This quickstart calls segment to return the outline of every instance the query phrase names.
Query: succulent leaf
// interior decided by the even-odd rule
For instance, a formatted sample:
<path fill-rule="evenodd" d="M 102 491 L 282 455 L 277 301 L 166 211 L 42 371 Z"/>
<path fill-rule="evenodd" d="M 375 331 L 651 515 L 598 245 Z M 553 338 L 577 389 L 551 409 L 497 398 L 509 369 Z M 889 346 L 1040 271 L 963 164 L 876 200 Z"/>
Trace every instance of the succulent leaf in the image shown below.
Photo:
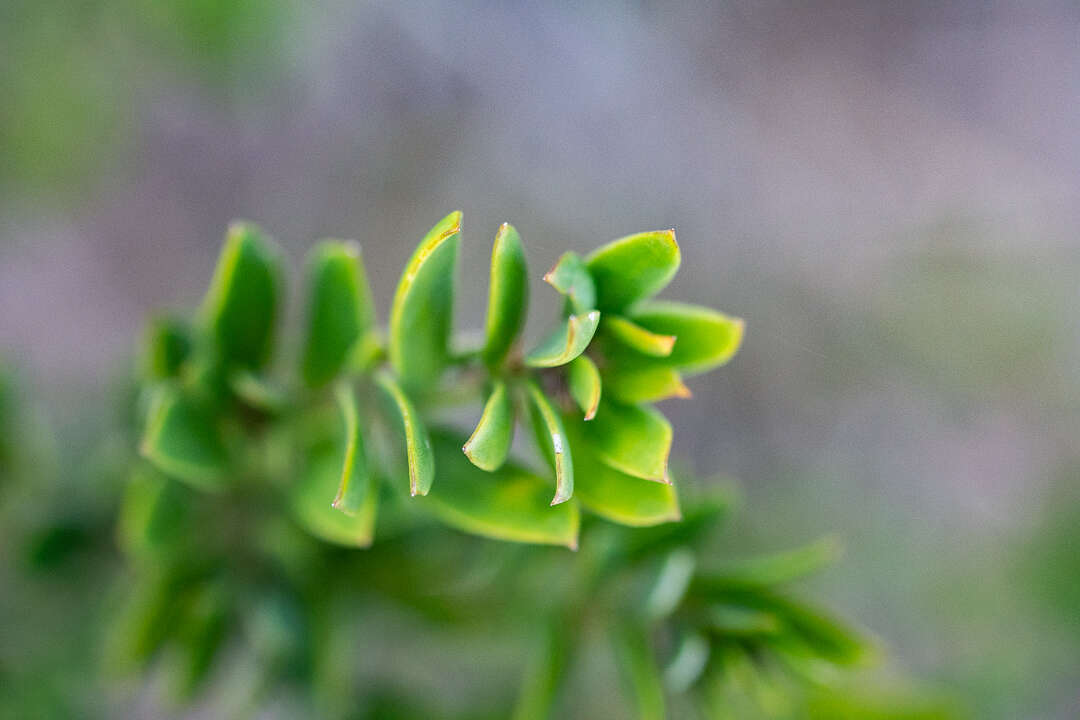
<path fill-rule="evenodd" d="M 406 453 L 410 483 L 410 495 L 427 495 L 433 483 L 436 465 L 430 437 L 424 423 L 407 394 L 388 372 L 383 371 L 376 374 L 376 383 L 383 392 L 402 424 L 405 439 Z"/>
<path fill-rule="evenodd" d="M 669 335 L 654 333 L 619 315 L 606 314 L 601 324 L 600 332 L 608 338 L 612 339 L 626 347 L 645 355 L 656 357 L 665 357 L 670 355 L 674 346 L 676 339 L 675 335 Z"/>
<path fill-rule="evenodd" d="M 456 211 L 450 214 L 433 227 L 421 242 L 406 267 L 395 294 L 391 312 L 389 332 L 389 356 L 391 364 L 404 386 L 411 389 L 427 387 L 434 383 L 447 363 L 449 339 L 453 315 L 454 280 L 459 244 L 461 213 Z"/>
<path fill-rule="evenodd" d="M 618 239 L 593 251 L 584 261 L 595 283 L 598 308 L 603 311 L 619 311 L 639 300 L 653 296 L 667 285 L 676 272 L 681 262 L 680 250 L 675 238 L 674 229 L 639 233 Z"/>
<path fill-rule="evenodd" d="M 492 254 L 488 311 L 486 323 L 486 341 L 482 356 L 488 366 L 494 368 L 501 364 L 523 327 L 528 303 L 528 285 L 526 273 L 526 261 L 519 233 L 511 224 L 503 223 L 497 231 Z"/>
<path fill-rule="evenodd" d="M 196 399 L 181 393 L 177 388 L 166 386 L 159 389 L 148 416 L 145 432 L 141 445 L 141 453 L 165 474 L 188 483 L 199 489 L 215 491 L 223 489 L 227 483 L 228 458 L 225 446 L 217 429 L 217 421 L 210 409 Z"/>
<path fill-rule="evenodd" d="M 526 355 L 525 364 L 532 367 L 553 367 L 567 364 L 582 353 L 591 341 L 599 323 L 600 314 L 597 310 L 583 315 L 571 315 L 533 350 Z"/>
<path fill-rule="evenodd" d="M 652 301 L 638 306 L 630 314 L 630 319 L 653 333 L 671 334 L 677 338 L 670 354 L 663 362 L 679 368 L 684 374 L 695 374 L 707 371 L 724 364 L 738 351 L 742 341 L 744 330 L 744 321 L 705 307 L 669 301 Z"/>
<path fill-rule="evenodd" d="M 568 364 L 567 377 L 570 393 L 583 412 L 585 420 L 591 420 L 597 412 L 602 392 L 602 383 L 598 369 L 591 359 L 585 355 L 580 355 Z"/>
<path fill-rule="evenodd" d="M 625 405 L 606 400 L 601 401 L 600 408 L 594 420 L 584 426 L 583 434 L 586 441 L 601 461 L 615 469 L 633 476 L 665 483 L 669 482 L 667 467 L 672 437 L 671 425 L 662 414 L 648 406 Z"/>
<path fill-rule="evenodd" d="M 473 433 L 463 447 L 463 451 L 472 463 L 483 470 L 493 471 L 503 464 L 507 457 L 513 436 L 514 420 L 514 413 L 512 400 L 503 381 L 496 381 L 486 402 L 480 419 Z"/>
<path fill-rule="evenodd" d="M 563 254 L 555 266 L 542 278 L 568 299 L 572 312 L 576 314 L 583 314 L 596 309 L 596 289 L 593 279 L 581 258 L 574 252 L 570 251 Z"/>

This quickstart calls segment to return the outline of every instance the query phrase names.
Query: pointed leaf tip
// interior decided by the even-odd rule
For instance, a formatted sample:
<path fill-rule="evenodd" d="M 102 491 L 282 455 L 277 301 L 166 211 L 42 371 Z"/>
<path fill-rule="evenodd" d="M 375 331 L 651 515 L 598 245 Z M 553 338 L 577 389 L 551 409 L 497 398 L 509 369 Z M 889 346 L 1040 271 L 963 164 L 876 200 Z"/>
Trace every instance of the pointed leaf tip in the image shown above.
<path fill-rule="evenodd" d="M 404 385 L 412 388 L 429 386 L 437 379 L 448 361 L 449 351 L 448 346 L 453 315 L 454 281 L 458 254 L 461 213 L 456 211 L 437 223 L 420 243 L 406 267 L 396 291 L 391 312 L 388 349 L 391 364 Z"/>
<path fill-rule="evenodd" d="M 488 310 L 486 325 L 486 341 L 483 353 L 484 362 L 493 369 L 501 363 L 517 338 L 523 325 L 528 302 L 528 288 L 526 262 L 520 236 L 516 229 L 508 223 L 503 223 L 497 232 L 492 252 Z"/>
<path fill-rule="evenodd" d="M 496 381 L 479 421 L 473 433 L 463 447 L 463 451 L 472 463 L 483 470 L 492 471 L 502 465 L 508 455 L 513 435 L 514 419 L 513 404 L 504 382 Z"/>
<path fill-rule="evenodd" d="M 527 381 L 526 388 L 530 401 L 534 434 L 539 450 L 555 471 L 556 489 L 551 505 L 562 504 L 572 497 L 574 490 L 574 467 L 570 447 L 562 420 L 540 388 L 534 381 Z"/>
<path fill-rule="evenodd" d="M 435 473 L 435 459 L 432 451 L 430 436 L 422 420 L 408 396 L 396 381 L 389 373 L 382 371 L 376 375 L 376 382 L 390 403 L 402 425 L 405 438 L 406 452 L 410 482 L 410 496 L 427 495 L 432 485 Z"/>
<path fill-rule="evenodd" d="M 681 263 L 681 253 L 673 229 L 659 231 L 643 232 L 618 239 L 593 251 L 584 261 L 595 282 L 597 295 L 597 308 L 606 311 L 620 310 L 639 300 L 655 295 L 669 283 Z"/>
<path fill-rule="evenodd" d="M 570 251 L 563 254 L 555 266 L 544 275 L 543 279 L 568 299 L 573 312 L 579 314 L 586 313 L 596 308 L 596 291 L 593 279 L 582 260 L 576 253 Z"/>
<path fill-rule="evenodd" d="M 600 318 L 600 313 L 596 310 L 583 315 L 571 315 L 543 341 L 525 357 L 525 364 L 532 367 L 553 367 L 566 364 L 583 353 L 595 334 Z"/>

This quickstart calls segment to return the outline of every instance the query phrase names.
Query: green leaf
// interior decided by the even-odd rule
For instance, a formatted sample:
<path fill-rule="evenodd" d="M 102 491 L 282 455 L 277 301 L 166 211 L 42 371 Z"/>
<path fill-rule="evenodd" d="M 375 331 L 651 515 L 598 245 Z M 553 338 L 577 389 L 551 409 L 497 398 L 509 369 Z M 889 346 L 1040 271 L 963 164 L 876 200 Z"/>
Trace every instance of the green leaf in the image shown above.
<path fill-rule="evenodd" d="M 700 373 L 726 363 L 740 348 L 744 331 L 744 321 L 705 307 L 667 301 L 655 301 L 639 305 L 630 315 L 632 320 L 652 332 L 674 335 L 677 339 L 671 353 L 666 359 L 666 363 L 680 368 L 685 373 Z"/>
<path fill-rule="evenodd" d="M 709 573 L 713 577 L 722 578 L 729 582 L 750 585 L 775 585 L 792 581 L 811 574 L 835 562 L 842 553 L 842 545 L 836 536 L 827 536 L 814 542 L 792 550 L 730 563 Z"/>
<path fill-rule="evenodd" d="M 321 443 L 307 451 L 298 481 L 290 490 L 290 503 L 293 514 L 299 524 L 312 535 L 327 542 L 350 547 L 368 547 L 373 539 L 378 500 L 378 483 L 370 473 L 353 477 L 350 492 L 360 500 L 352 503 L 353 511 L 349 514 L 333 508 L 331 502 L 340 488 L 342 480 L 342 443 Z"/>
<path fill-rule="evenodd" d="M 673 230 L 639 233 L 618 239 L 593 251 L 584 261 L 595 283 L 597 294 L 597 307 L 602 311 L 620 310 L 643 298 L 651 297 L 668 284 L 680 265 L 680 252 Z"/>
<path fill-rule="evenodd" d="M 489 301 L 486 325 L 486 343 L 482 354 L 486 364 L 493 368 L 500 365 L 523 327 L 528 301 L 528 284 L 526 274 L 526 262 L 520 236 L 516 229 L 507 223 L 502 223 L 496 235 L 492 255 L 490 278 Z"/>
<path fill-rule="evenodd" d="M 344 457 L 337 492 L 332 503 L 332 507 L 348 515 L 355 515 L 364 508 L 372 484 L 359 420 L 355 393 L 348 384 L 342 383 L 335 388 L 335 397 L 341 411 L 344 428 Z"/>
<path fill-rule="evenodd" d="M 521 692 L 514 710 L 513 720 L 548 720 L 568 671 L 570 651 L 570 632 L 566 626 L 567 618 L 553 617 L 543 624 L 541 641 L 530 657 L 522 684 Z"/>
<path fill-rule="evenodd" d="M 423 422 L 408 396 L 388 372 L 382 371 L 376 375 L 376 382 L 394 407 L 402 423 L 406 442 L 406 452 L 410 481 L 410 495 L 415 496 L 428 494 L 433 482 L 436 464 L 431 445 L 431 439 Z"/>
<path fill-rule="evenodd" d="M 684 692 L 694 685 L 704 672 L 709 660 L 710 648 L 708 642 L 701 634 L 693 633 L 684 637 L 680 643 L 673 658 L 664 671 L 664 683 L 671 690 L 676 693 Z"/>
<path fill-rule="evenodd" d="M 177 631 L 177 644 L 180 655 L 175 670 L 173 691 L 181 700 L 189 700 L 207 677 L 224 642 L 228 628 L 229 607 L 227 594 L 219 584 L 205 584 L 187 591 L 187 597 Z"/>
<path fill-rule="evenodd" d="M 482 415 L 472 435 L 463 447 L 463 451 L 472 463 L 483 470 L 492 471 L 501 466 L 508 456 L 513 435 L 514 421 L 513 405 L 504 381 L 496 381 L 484 408 Z"/>
<path fill-rule="evenodd" d="M 228 375 L 229 386 L 239 399 L 245 403 L 248 407 L 272 414 L 278 414 L 284 411 L 288 405 L 289 399 L 284 391 L 264 378 L 248 370 L 241 370 Z"/>
<path fill-rule="evenodd" d="M 541 452 L 551 463 L 556 475 L 556 493 L 550 504 L 555 505 L 566 502 L 573 496 L 575 478 L 573 461 L 570 447 L 562 421 L 560 417 L 536 383 L 528 380 L 526 387 L 530 400 L 531 413 L 535 435 Z"/>
<path fill-rule="evenodd" d="M 624 621 L 612 630 L 612 638 L 618 667 L 623 678 L 623 686 L 629 694 L 635 709 L 635 715 L 642 720 L 661 720 L 666 717 L 664 693 L 660 674 L 651 650 L 645 629 Z"/>
<path fill-rule="evenodd" d="M 568 364 L 568 383 L 570 393 L 584 413 L 584 420 L 590 420 L 595 416 L 600 402 L 602 387 L 600 376 L 596 366 L 588 356 L 580 355 Z"/>
<path fill-rule="evenodd" d="M 670 616 L 682 602 L 690 585 L 697 563 L 693 552 L 685 547 L 673 551 L 665 558 L 661 569 L 645 603 L 645 613 L 651 620 L 658 620 Z"/>
<path fill-rule="evenodd" d="M 364 268 L 360 247 L 357 243 L 327 240 L 322 242 L 311 251 L 307 260 L 310 297 L 305 341 L 301 364 L 301 376 L 309 386 L 315 387 L 323 385 L 340 373 L 347 363 L 350 352 L 359 339 L 372 328 L 375 321 L 374 304 Z"/>
<path fill-rule="evenodd" d="M 676 336 L 654 333 L 621 316 L 606 314 L 599 330 L 603 335 L 616 341 L 626 347 L 648 356 L 657 357 L 665 357 L 670 355 L 676 340 Z"/>
<path fill-rule="evenodd" d="M 646 406 L 625 405 L 603 400 L 595 419 L 584 426 L 583 434 L 586 442 L 603 462 L 616 469 L 633 476 L 660 482 L 668 482 L 667 466 L 672 436 L 671 426 L 663 415 L 653 408 Z"/>
<path fill-rule="evenodd" d="M 592 453 L 590 445 L 582 439 L 583 421 L 567 416 L 564 424 L 569 433 L 569 442 L 574 448 L 575 496 L 587 510 L 608 520 L 627 526 L 642 527 L 677 521 L 681 518 L 677 494 L 673 485 L 652 482 L 623 473 L 599 461 Z"/>
<path fill-rule="evenodd" d="M 229 227 L 216 270 L 202 308 L 202 314 L 222 361 L 256 369 L 264 366 L 271 354 L 280 301 L 280 262 L 277 250 L 254 224 L 236 222 Z"/>
<path fill-rule="evenodd" d="M 526 355 L 525 364 L 532 367 L 553 367 L 566 364 L 580 355 L 586 349 L 596 330 L 600 319 L 600 313 L 595 310 L 584 315 L 571 315 L 543 341 L 533 350 Z"/>
<path fill-rule="evenodd" d="M 542 278 L 562 294 L 568 298 L 573 314 L 583 314 L 596 309 L 596 291 L 593 279 L 580 257 L 575 253 L 571 251 L 563 254 L 555 266 Z"/>
<path fill-rule="evenodd" d="M 141 453 L 164 473 L 203 490 L 222 490 L 227 484 L 228 460 L 226 450 L 217 428 L 217 419 L 204 405 L 193 398 L 182 394 L 175 388 L 166 386 L 159 390 L 149 413 L 145 432 L 141 445 Z"/>
<path fill-rule="evenodd" d="M 691 396 L 691 392 L 684 383 L 679 372 L 674 368 L 656 364 L 626 365 L 615 363 L 605 369 L 603 375 L 604 386 L 612 398 L 624 404 L 650 403 L 673 397 L 687 398 Z"/>
<path fill-rule="evenodd" d="M 707 618 L 709 630 L 726 637 L 771 636 L 778 635 L 784 626 L 776 613 L 729 604 L 718 604 L 709 609 Z"/>
<path fill-rule="evenodd" d="M 127 553 L 134 556 L 155 552 L 167 546 L 182 533 L 190 510 L 186 489 L 179 483 L 144 465 L 136 466 L 124 491 L 117 524 L 117 544 Z"/>
<path fill-rule="evenodd" d="M 528 543 L 562 545 L 576 550 L 579 525 L 579 512 L 576 503 L 567 503 L 549 508 L 549 486 L 547 481 L 511 463 L 506 463 L 494 472 L 486 472 L 469 463 L 460 451 L 461 437 L 446 431 L 432 433 L 433 446 L 439 467 L 445 478 L 427 497 L 416 500 L 417 504 L 428 509 L 445 523 L 468 533 L 504 540 Z"/>
<path fill-rule="evenodd" d="M 141 354 L 142 372 L 145 377 L 152 379 L 166 379 L 175 377 L 179 374 L 181 367 L 190 354 L 193 346 L 192 330 L 188 323 L 180 319 L 169 317 L 158 317 L 151 320 L 145 329 Z"/>
<path fill-rule="evenodd" d="M 392 366 L 406 388 L 420 388 L 432 385 L 445 367 L 449 353 L 448 344 L 453 315 L 454 281 L 459 244 L 461 213 L 457 211 L 450 214 L 433 227 L 421 242 L 406 267 L 393 300 L 389 331 L 389 355 Z"/>

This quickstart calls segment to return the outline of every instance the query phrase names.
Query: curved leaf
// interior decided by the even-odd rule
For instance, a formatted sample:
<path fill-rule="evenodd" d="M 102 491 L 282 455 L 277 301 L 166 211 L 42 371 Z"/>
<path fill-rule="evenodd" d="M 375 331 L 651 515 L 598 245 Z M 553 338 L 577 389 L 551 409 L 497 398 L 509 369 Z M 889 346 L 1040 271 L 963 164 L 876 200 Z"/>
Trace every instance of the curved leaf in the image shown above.
<path fill-rule="evenodd" d="M 493 471 L 503 464 L 509 452 L 513 435 L 514 419 L 513 404 L 504 382 L 496 381 L 484 408 L 482 415 L 473 433 L 462 449 L 465 454 L 474 465 L 488 471 Z"/>
<path fill-rule="evenodd" d="M 530 381 L 525 385 L 530 399 L 531 415 L 533 422 L 534 433 L 541 452 L 551 464 L 555 472 L 556 480 L 556 493 L 550 504 L 555 505 L 566 502 L 574 493 L 574 467 L 571 451 L 564 427 L 561 419 L 539 387 L 535 382 Z"/>
<path fill-rule="evenodd" d="M 609 314 L 604 316 L 600 330 L 606 336 L 629 348 L 645 355 L 656 357 L 665 357 L 670 355 L 674 346 L 676 339 L 675 335 L 669 335 L 654 333 L 621 316 Z"/>
<path fill-rule="evenodd" d="M 432 486 L 435 470 L 435 459 L 431 447 L 431 439 L 423 422 L 411 401 L 392 376 L 384 371 L 376 374 L 376 382 L 395 409 L 402 422 L 406 444 L 406 451 L 410 480 L 410 494 L 414 496 L 427 494 Z"/>
<path fill-rule="evenodd" d="M 570 433 L 570 443 L 574 446 L 575 496 L 586 510 L 613 522 L 634 527 L 651 526 L 679 520 L 681 516 L 676 489 L 671 485 L 653 482 L 626 474 L 604 464 L 593 455 L 587 442 L 581 441 L 582 421 L 567 417 L 564 424 Z"/>
<path fill-rule="evenodd" d="M 580 355 L 568 364 L 568 383 L 570 393 L 584 413 L 584 420 L 591 420 L 596 414 L 601 396 L 602 388 L 601 378 L 596 366 L 588 356 Z"/>
<path fill-rule="evenodd" d="M 433 448 L 445 479 L 425 497 L 415 502 L 428 509 L 445 523 L 468 533 L 504 540 L 528 543 L 562 545 L 576 550 L 579 525 L 579 511 L 575 502 L 549 507 L 548 498 L 549 486 L 547 481 L 508 462 L 494 472 L 487 472 L 475 467 L 460 452 L 461 436 L 441 431 L 432 434 Z"/>
<path fill-rule="evenodd" d="M 553 268 L 542 278 L 562 294 L 568 298 L 573 313 L 580 314 L 596 309 L 596 291 L 593 279 L 582 260 L 576 253 L 570 251 L 563 254 Z"/>
<path fill-rule="evenodd" d="M 528 302 L 528 287 L 525 257 L 519 233 L 513 226 L 503 222 L 496 235 L 492 255 L 490 278 L 489 301 L 486 325 L 486 342 L 482 356 L 489 367 L 496 367 L 502 362 L 523 326 Z"/>
<path fill-rule="evenodd" d="M 407 265 L 397 288 L 392 307 L 389 331 L 389 352 L 390 362 L 404 386 L 412 388 L 429 386 L 435 381 L 446 364 L 448 356 L 448 343 L 453 315 L 454 279 L 459 243 L 461 213 L 455 211 L 436 224 L 421 242 Z"/>
<path fill-rule="evenodd" d="M 348 515 L 357 514 L 365 504 L 371 482 L 365 449 L 359 421 L 355 392 L 346 384 L 341 384 L 336 388 L 335 397 L 341 411 L 343 423 L 344 455 L 337 492 L 332 503 L 332 507 Z"/>
<path fill-rule="evenodd" d="M 369 474 L 355 476 L 352 482 L 352 492 L 359 500 L 352 503 L 352 512 L 348 514 L 332 507 L 331 500 L 339 490 L 342 479 L 341 448 L 340 443 L 324 443 L 308 451 L 297 483 L 290 490 L 290 502 L 293 514 L 299 524 L 314 536 L 328 542 L 351 547 L 368 547 L 373 539 L 378 499 L 378 482 Z"/>
<path fill-rule="evenodd" d="M 669 301 L 655 301 L 639 305 L 630 315 L 632 320 L 652 332 L 670 334 L 677 338 L 671 353 L 664 362 L 678 367 L 685 373 L 700 373 L 714 368 L 727 362 L 739 350 L 744 332 L 744 321 L 705 307 Z"/>
<path fill-rule="evenodd" d="M 310 297 L 305 342 L 301 363 L 301 372 L 304 380 L 310 387 L 323 385 L 339 373 L 348 361 L 350 352 L 360 337 L 372 327 L 375 320 L 374 305 L 358 243 L 326 240 L 316 246 L 309 254 L 308 267 Z"/>
<path fill-rule="evenodd" d="M 593 251 L 584 261 L 595 283 L 597 295 L 597 307 L 604 311 L 621 309 L 643 298 L 651 297 L 668 284 L 680 265 L 681 257 L 674 230 L 638 233 L 618 239 Z"/>
<path fill-rule="evenodd" d="M 678 371 L 672 367 L 649 363 L 624 365 L 617 363 L 605 369 L 603 376 L 604 386 L 612 398 L 626 404 L 650 403 L 673 397 L 688 398 L 691 394 Z"/>
<path fill-rule="evenodd" d="M 227 484 L 228 460 L 226 450 L 217 428 L 217 421 L 212 412 L 201 403 L 171 387 L 160 388 L 149 413 L 144 437 L 141 444 L 141 453 L 165 474 L 204 490 L 222 490 Z"/>
<path fill-rule="evenodd" d="M 280 262 L 277 250 L 254 224 L 237 222 L 230 225 L 211 284 L 203 303 L 202 314 L 222 361 L 252 368 L 262 367 L 270 357 L 280 302 Z"/>
<path fill-rule="evenodd" d="M 600 313 L 595 310 L 584 315 L 571 315 L 537 347 L 526 355 L 525 364 L 532 367 L 553 367 L 566 364 L 581 354 L 591 341 L 599 322 Z"/>
<path fill-rule="evenodd" d="M 663 415 L 653 408 L 645 406 L 624 405 L 604 400 L 594 420 L 584 426 L 584 439 L 604 464 L 636 477 L 668 483 L 667 465 L 672 437 L 671 426 Z"/>

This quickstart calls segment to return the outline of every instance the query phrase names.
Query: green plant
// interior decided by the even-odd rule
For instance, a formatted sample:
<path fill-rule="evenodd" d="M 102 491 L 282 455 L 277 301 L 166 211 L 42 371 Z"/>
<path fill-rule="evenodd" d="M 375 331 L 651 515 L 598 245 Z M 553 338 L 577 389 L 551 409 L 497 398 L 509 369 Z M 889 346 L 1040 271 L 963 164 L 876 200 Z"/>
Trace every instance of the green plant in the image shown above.
<path fill-rule="evenodd" d="M 859 636 L 783 589 L 836 554 L 834 541 L 742 563 L 708 561 L 714 529 L 731 504 L 729 493 L 705 489 L 680 502 L 668 460 L 673 429 L 651 402 L 690 395 L 682 378 L 722 365 L 739 349 L 744 323 L 710 309 L 655 299 L 680 266 L 674 231 L 646 232 L 616 240 L 583 257 L 567 252 L 543 279 L 566 298 L 560 320 L 539 346 L 523 353 L 518 342 L 527 308 L 527 272 L 521 237 L 508 223 L 495 234 L 485 334 L 470 346 L 451 329 L 461 213 L 451 213 L 427 233 L 401 276 L 385 332 L 379 328 L 358 245 L 324 240 L 307 257 L 306 317 L 290 365 L 273 364 L 283 310 L 281 253 L 250 223 L 230 227 L 213 281 L 196 318 L 160 317 L 149 325 L 141 353 L 143 443 L 121 511 L 119 540 L 130 559 L 129 598 L 113 635 L 113 659 L 141 667 L 158 657 L 180 698 L 192 696 L 217 664 L 245 660 L 258 677 L 244 700 L 258 707 L 287 688 L 326 716 L 383 717 L 481 716 L 543 718 L 573 693 L 573 666 L 598 639 L 614 648 L 630 705 L 640 718 L 662 717 L 666 708 L 694 708 L 706 717 L 796 716 L 806 685 L 829 683 L 831 669 L 857 664 L 868 655 Z M 358 660 L 342 644 L 362 640 L 382 615 L 371 606 L 401 608 L 476 633 L 496 632 L 515 654 L 530 656 L 516 700 L 499 692 L 461 712 L 414 697 L 407 662 L 396 682 L 381 675 L 356 679 Z M 535 458 L 510 458 L 516 425 L 535 445 Z M 460 430 L 463 409 L 479 412 L 472 432 Z M 520 543 L 500 547 L 458 532 Z"/>

